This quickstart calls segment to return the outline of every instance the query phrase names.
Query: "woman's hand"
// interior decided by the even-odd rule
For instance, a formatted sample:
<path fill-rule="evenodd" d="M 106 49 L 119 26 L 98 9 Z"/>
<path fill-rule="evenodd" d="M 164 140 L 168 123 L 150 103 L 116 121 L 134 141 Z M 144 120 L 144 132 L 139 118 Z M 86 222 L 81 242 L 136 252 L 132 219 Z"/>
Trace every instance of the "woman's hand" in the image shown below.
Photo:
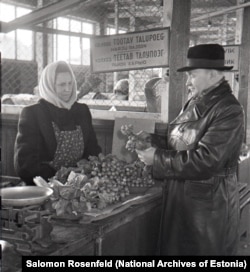
<path fill-rule="evenodd" d="M 138 158 L 147 165 L 153 165 L 155 150 L 156 152 L 156 148 L 152 147 L 150 147 L 144 150 L 140 150 L 136 149 L 137 155 L 138 153 Z"/>

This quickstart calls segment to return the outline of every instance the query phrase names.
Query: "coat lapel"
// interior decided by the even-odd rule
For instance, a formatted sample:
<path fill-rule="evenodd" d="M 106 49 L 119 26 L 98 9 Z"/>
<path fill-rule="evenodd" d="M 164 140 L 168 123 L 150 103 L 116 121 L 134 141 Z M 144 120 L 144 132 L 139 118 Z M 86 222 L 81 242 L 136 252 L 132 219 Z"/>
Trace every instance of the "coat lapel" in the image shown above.
<path fill-rule="evenodd" d="M 180 114 L 176 117 L 177 118 L 170 123 L 172 124 L 176 124 L 196 121 L 203 116 L 204 116 L 205 112 L 208 110 L 215 104 L 224 96 L 232 92 L 230 87 L 227 82 L 223 82 L 222 84 L 210 92 L 206 95 L 200 100 L 194 103 L 190 100 L 184 105 L 183 109 Z"/>

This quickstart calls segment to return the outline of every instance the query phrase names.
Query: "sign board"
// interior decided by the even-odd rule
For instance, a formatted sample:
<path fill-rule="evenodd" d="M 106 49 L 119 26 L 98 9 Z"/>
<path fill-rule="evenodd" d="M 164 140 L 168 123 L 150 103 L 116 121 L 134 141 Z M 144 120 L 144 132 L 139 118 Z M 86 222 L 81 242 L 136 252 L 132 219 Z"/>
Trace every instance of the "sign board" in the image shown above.
<path fill-rule="evenodd" d="M 92 72 L 106 72 L 126 70 L 145 69 L 143 68 L 163 67 L 168 66 L 169 44 L 169 28 L 164 28 L 162 29 L 152 30 L 141 32 L 135 32 L 117 35 L 97 36 L 91 38 L 91 66 Z"/>
<path fill-rule="evenodd" d="M 228 66 L 233 66 L 233 69 L 230 71 L 238 71 L 239 67 L 239 46 L 237 45 L 232 45 L 227 46 L 223 46 L 225 51 L 225 65 Z"/>

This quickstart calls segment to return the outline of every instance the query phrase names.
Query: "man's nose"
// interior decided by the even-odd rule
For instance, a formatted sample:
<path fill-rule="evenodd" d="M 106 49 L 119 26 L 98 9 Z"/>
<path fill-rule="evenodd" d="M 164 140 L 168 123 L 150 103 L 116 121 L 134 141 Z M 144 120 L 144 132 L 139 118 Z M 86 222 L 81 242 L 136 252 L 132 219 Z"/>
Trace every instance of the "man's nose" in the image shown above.
<path fill-rule="evenodd" d="M 190 80 L 191 79 L 187 78 L 186 85 L 188 87 L 190 87 L 192 85 Z"/>

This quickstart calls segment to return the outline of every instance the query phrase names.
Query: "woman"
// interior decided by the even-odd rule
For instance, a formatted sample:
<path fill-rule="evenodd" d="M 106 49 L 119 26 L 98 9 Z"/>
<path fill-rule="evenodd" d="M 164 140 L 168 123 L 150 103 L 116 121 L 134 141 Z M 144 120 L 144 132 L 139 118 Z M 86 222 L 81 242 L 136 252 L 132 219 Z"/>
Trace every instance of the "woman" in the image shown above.
<path fill-rule="evenodd" d="M 95 133 L 93 129 L 91 113 L 87 105 L 77 103 L 76 81 L 72 70 L 66 62 L 61 61 L 50 64 L 43 70 L 39 84 L 39 92 L 41 99 L 35 104 L 23 108 L 19 119 L 18 130 L 14 150 L 14 163 L 15 169 L 20 178 L 30 185 L 33 184 L 33 179 L 36 175 L 47 179 L 53 176 L 62 167 L 72 167 L 76 166 L 76 162 L 83 158 L 88 158 L 89 155 L 97 155 L 102 151 L 97 142 Z"/>

